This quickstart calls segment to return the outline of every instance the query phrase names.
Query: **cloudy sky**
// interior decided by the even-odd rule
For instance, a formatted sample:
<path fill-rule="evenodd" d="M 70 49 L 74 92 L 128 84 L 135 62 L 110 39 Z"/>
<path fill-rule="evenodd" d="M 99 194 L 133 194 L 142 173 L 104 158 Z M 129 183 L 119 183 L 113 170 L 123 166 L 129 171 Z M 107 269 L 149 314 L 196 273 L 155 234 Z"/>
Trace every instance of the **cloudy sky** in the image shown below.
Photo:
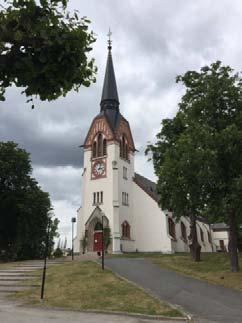
<path fill-rule="evenodd" d="M 32 110 L 26 103 L 26 98 L 20 95 L 21 89 L 12 88 L 7 91 L 6 102 L 0 104 L 0 137 L 2 141 L 13 140 L 17 142 L 31 154 L 35 176 L 43 189 L 50 193 L 56 216 L 60 219 L 60 233 L 63 239 L 66 235 L 70 246 L 71 217 L 76 216 L 76 211 L 81 203 L 82 150 L 78 147 L 82 143 L 93 118 L 98 112 L 107 53 L 107 33 L 110 26 L 113 33 L 113 57 L 120 102 L 121 113 L 129 120 L 138 153 L 136 157 L 136 171 L 154 180 L 152 166 L 144 155 L 144 150 L 148 141 L 153 141 L 160 127 L 161 119 L 174 116 L 183 88 L 175 83 L 175 76 L 189 70 L 199 69 L 203 65 L 219 60 L 239 71 L 241 70 L 242 54 L 241 38 L 242 22 L 242 0 L 218 0 L 128 0 L 124 1 L 102 0 L 93 0 L 85 1 L 69 0 L 69 10 L 78 9 L 81 16 L 87 16 L 92 22 L 90 27 L 96 34 L 97 40 L 90 55 L 95 58 L 98 69 L 97 83 L 89 88 L 81 88 L 79 93 L 71 92 L 64 98 L 51 103 L 35 101 L 36 108 Z"/>

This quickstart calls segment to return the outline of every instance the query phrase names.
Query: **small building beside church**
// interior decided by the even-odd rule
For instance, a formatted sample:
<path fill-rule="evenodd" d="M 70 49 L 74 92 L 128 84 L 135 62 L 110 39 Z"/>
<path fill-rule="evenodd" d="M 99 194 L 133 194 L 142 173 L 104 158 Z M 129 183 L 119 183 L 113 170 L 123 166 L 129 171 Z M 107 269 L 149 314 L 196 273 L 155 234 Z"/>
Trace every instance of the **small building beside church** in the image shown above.
<path fill-rule="evenodd" d="M 99 252 L 102 247 L 102 220 L 105 227 L 109 227 L 111 231 L 111 240 L 109 251 L 113 253 L 128 252 L 157 252 L 168 253 L 189 251 L 189 243 L 190 223 L 188 218 L 182 217 L 177 223 L 172 216 L 172 213 L 161 209 L 158 205 L 159 197 L 156 191 L 156 184 L 145 177 L 135 172 L 135 145 L 128 120 L 122 115 L 116 82 L 111 51 L 111 42 L 109 42 L 105 75 L 99 113 L 93 119 L 83 144 L 84 154 L 84 160 L 82 180 L 82 204 L 77 213 L 77 233 L 74 243 L 74 250 L 77 254 L 82 252 L 82 240 L 86 238 L 87 244 L 86 248 L 87 252 Z M 208 224 L 201 219 L 197 223 L 198 240 L 202 248 L 202 252 L 211 252 L 216 250 L 213 237 L 213 232 Z"/>

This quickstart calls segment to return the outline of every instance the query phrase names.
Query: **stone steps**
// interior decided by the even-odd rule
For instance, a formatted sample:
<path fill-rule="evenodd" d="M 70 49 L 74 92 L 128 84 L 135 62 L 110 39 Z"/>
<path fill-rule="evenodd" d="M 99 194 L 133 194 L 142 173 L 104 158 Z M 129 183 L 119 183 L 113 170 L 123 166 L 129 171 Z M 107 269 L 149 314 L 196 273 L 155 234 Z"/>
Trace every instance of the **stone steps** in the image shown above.
<path fill-rule="evenodd" d="M 38 270 L 43 269 L 44 261 L 28 261 L 18 264 L 14 264 L 8 269 L 0 269 L 0 297 L 2 298 L 12 293 L 18 292 L 32 288 L 41 287 L 40 284 L 28 284 L 27 281 L 33 278 L 39 278 L 41 281 L 41 274 L 35 272 Z M 47 260 L 47 268 L 50 266 L 56 265 L 56 266 L 64 263 L 64 261 L 59 261 Z"/>

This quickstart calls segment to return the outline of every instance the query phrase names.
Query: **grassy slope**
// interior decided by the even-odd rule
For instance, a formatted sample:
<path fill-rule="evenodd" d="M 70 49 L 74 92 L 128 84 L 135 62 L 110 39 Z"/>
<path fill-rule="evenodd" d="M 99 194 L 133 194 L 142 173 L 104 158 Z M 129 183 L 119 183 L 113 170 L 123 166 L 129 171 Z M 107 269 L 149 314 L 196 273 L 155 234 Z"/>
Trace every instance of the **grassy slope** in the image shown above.
<path fill-rule="evenodd" d="M 164 255 L 157 253 L 132 253 L 130 254 L 126 254 L 123 256 L 134 257 L 146 257 L 150 258 L 153 262 L 164 268 L 170 269 L 186 275 L 187 275 L 213 283 L 236 289 L 242 290 L 242 254 L 240 254 L 240 265 L 241 271 L 237 273 L 232 273 L 230 270 L 230 266 L 229 255 L 224 253 L 201 253 L 201 262 L 195 262 L 191 260 L 190 254 L 180 253 L 169 255 Z"/>
<path fill-rule="evenodd" d="M 99 265 L 94 262 L 88 261 L 83 262 L 75 261 L 76 262 L 50 267 L 47 271 L 47 276 L 45 294 L 45 299 L 43 305 L 49 307 L 59 307 L 76 310 L 95 310 L 118 311 L 149 314 L 171 316 L 182 316 L 180 312 L 171 308 L 167 305 L 152 297 L 141 289 L 118 277 L 108 270 L 102 271 Z M 26 291 L 17 294 L 17 297 L 25 298 L 26 302 L 36 305 L 41 304 L 39 299 L 40 295 L 40 288 Z M 34 283 L 40 283 L 35 280 Z"/>

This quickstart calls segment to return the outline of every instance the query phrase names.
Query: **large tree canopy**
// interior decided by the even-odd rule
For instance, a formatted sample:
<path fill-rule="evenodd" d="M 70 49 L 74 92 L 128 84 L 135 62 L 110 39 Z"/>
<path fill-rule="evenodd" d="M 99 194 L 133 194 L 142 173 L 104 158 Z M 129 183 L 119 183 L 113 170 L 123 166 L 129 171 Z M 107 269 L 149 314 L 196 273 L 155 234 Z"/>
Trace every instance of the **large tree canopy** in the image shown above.
<path fill-rule="evenodd" d="M 50 218 L 51 205 L 48 193 L 42 191 L 35 180 L 31 176 L 32 169 L 28 153 L 24 150 L 19 148 L 16 143 L 10 142 L 0 142 L 0 253 L 0 257 L 15 259 L 24 259 L 37 258 L 42 257 L 46 239 L 46 234 L 48 223 L 51 227 L 50 242 L 50 246 L 53 246 L 53 240 L 57 233 L 58 220 Z"/>
<path fill-rule="evenodd" d="M 5 5 L 1 7 L 0 16 L 0 100 L 5 100 L 4 94 L 6 89 L 12 85 L 23 88 L 23 93 L 32 101 L 32 96 L 37 95 L 42 100 L 54 100 L 61 96 L 65 96 L 67 92 L 72 89 L 77 90 L 81 85 L 88 86 L 95 81 L 96 68 L 93 59 L 89 59 L 87 55 L 92 48 L 91 46 L 95 39 L 93 32 L 88 31 L 89 20 L 85 17 L 80 19 L 76 11 L 73 15 L 66 11 L 67 0 L 6 0 Z"/>
<path fill-rule="evenodd" d="M 200 72 L 190 71 L 177 78 L 177 82 L 181 82 L 186 86 L 186 91 L 179 104 L 179 111 L 173 119 L 163 121 L 163 127 L 157 137 L 157 142 L 149 147 L 152 153 L 156 173 L 159 178 L 158 189 L 161 194 L 161 206 L 173 208 L 175 216 L 188 215 L 189 211 L 194 215 L 204 215 L 211 221 L 225 221 L 230 227 L 229 244 L 232 271 L 239 270 L 237 249 L 238 245 L 238 227 L 242 220 L 242 206 L 241 202 L 242 188 L 242 79 L 228 66 L 222 66 L 220 61 L 207 66 L 203 67 Z"/>

